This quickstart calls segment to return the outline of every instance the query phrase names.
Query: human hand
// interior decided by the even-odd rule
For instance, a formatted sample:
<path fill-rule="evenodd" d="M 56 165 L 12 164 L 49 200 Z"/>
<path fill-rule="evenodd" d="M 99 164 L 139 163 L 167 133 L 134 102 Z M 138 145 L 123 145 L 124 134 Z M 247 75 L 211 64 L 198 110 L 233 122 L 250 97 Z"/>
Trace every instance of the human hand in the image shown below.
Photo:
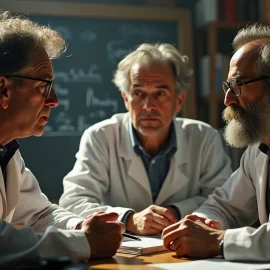
<path fill-rule="evenodd" d="M 194 221 L 194 222 L 199 221 L 200 221 L 205 224 L 209 227 L 214 229 L 219 230 L 221 226 L 220 227 L 220 222 L 218 220 L 208 219 L 192 214 L 190 215 L 186 215 L 184 218 L 184 219 L 188 219 Z"/>
<path fill-rule="evenodd" d="M 82 226 L 81 224 L 81 229 L 85 234 L 87 238 L 91 251 L 91 258 L 104 258 L 113 256 L 116 252 L 120 245 L 123 237 L 122 234 L 125 230 L 125 227 L 123 223 L 116 221 L 118 217 L 118 213 L 97 213 L 91 215 L 83 221 Z"/>
<path fill-rule="evenodd" d="M 160 234 L 164 228 L 178 221 L 170 209 L 155 205 L 151 205 L 145 209 L 140 212 L 131 214 L 128 218 L 126 224 L 126 226 L 127 230 L 136 234 L 143 235 L 151 235 Z"/>
<path fill-rule="evenodd" d="M 168 250 L 175 251 L 178 256 L 183 257 L 185 256 L 190 257 L 207 258 L 216 256 L 220 254 L 220 250 L 219 245 L 221 241 L 224 237 L 225 231 L 213 229 L 208 226 L 199 220 L 195 221 L 185 218 L 180 221 L 164 229 L 162 236 L 164 245 Z"/>

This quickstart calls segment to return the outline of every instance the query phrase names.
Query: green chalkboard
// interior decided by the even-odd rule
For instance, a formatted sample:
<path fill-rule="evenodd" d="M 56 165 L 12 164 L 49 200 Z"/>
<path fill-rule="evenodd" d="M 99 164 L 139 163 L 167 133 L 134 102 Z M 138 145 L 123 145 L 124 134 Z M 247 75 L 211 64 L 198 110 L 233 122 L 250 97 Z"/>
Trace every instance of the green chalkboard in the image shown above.
<path fill-rule="evenodd" d="M 165 20 L 161 15 L 151 15 L 156 9 L 147 9 L 147 13 L 142 9 L 141 18 L 134 19 L 134 14 L 128 18 L 127 14 L 121 15 L 126 9 L 122 8 L 119 16 L 102 16 L 94 14 L 96 16 L 79 16 L 80 12 L 72 14 L 72 8 L 63 15 L 49 14 L 54 13 L 55 9 L 49 8 L 48 4 L 36 12 L 29 10 L 31 19 L 39 23 L 49 25 L 60 32 L 67 41 L 68 45 L 68 50 L 62 58 L 53 61 L 55 77 L 55 83 L 54 87 L 60 102 L 59 106 L 52 110 L 49 122 L 42 137 L 38 138 L 33 137 L 19 140 L 21 152 L 26 164 L 37 178 L 44 193 L 51 199 L 58 199 L 62 193 L 62 179 L 72 168 L 75 161 L 75 154 L 78 150 L 80 138 L 84 130 L 90 126 L 119 112 L 125 112 L 124 106 L 120 92 L 112 83 L 113 74 L 120 60 L 139 45 L 145 42 L 153 43 L 160 42 L 170 43 L 178 47 L 183 47 L 179 42 L 179 20 L 176 12 L 172 13 L 173 20 L 167 13 Z M 103 12 L 101 7 L 95 7 L 99 13 Z M 27 8 L 33 9 L 33 5 L 28 5 Z M 68 3 L 63 8 L 68 8 Z M 22 13 L 28 10 L 22 9 Z M 147 19 L 146 13 L 151 19 Z M 158 9 L 160 13 L 163 9 Z"/>

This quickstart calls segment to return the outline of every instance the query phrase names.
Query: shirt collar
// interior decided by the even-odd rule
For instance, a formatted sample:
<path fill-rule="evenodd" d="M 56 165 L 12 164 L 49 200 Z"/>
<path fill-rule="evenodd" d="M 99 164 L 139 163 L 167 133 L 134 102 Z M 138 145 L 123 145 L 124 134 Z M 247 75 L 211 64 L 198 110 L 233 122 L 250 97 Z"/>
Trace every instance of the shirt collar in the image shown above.
<path fill-rule="evenodd" d="M 262 143 L 259 145 L 259 150 L 265 154 L 270 157 L 270 149 L 266 144 Z"/>
<path fill-rule="evenodd" d="M 175 125 L 173 121 L 172 123 L 169 132 L 169 138 L 167 147 L 158 154 L 165 154 L 165 155 L 172 151 L 172 155 L 173 154 L 176 152 L 177 148 L 176 134 Z M 131 144 L 135 152 L 135 153 L 139 154 L 140 151 L 145 151 L 139 142 L 135 132 L 135 129 L 132 124 L 131 120 L 129 120 L 129 129 L 131 141 Z"/>
<path fill-rule="evenodd" d="M 6 153 L 12 152 L 14 154 L 19 147 L 19 142 L 18 144 L 17 140 L 14 140 L 12 141 L 5 145 L 5 146 L 0 144 L 0 163 L 2 162 L 6 155 Z"/>

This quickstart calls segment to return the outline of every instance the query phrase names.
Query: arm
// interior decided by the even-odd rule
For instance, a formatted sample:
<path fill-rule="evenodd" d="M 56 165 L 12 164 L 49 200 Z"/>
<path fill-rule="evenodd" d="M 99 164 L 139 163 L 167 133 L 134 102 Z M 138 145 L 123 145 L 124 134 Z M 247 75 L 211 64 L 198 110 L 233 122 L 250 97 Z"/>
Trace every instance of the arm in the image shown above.
<path fill-rule="evenodd" d="M 249 227 L 245 227 L 236 229 L 230 229 L 225 232 L 224 243 L 224 258 L 229 261 L 254 261 L 269 262 L 270 260 L 269 246 L 270 238 L 270 223 L 265 223 L 257 229 Z"/>
<path fill-rule="evenodd" d="M 200 172 L 200 177 L 199 181 L 200 189 L 200 193 L 197 195 L 181 201 L 180 202 L 170 203 L 176 206 L 179 210 L 182 218 L 183 217 L 191 213 L 197 209 L 205 202 L 209 195 L 213 192 L 216 187 L 221 187 L 230 176 L 232 172 L 231 167 L 230 160 L 224 151 L 221 139 L 217 131 L 211 128 L 210 132 L 206 132 L 203 138 L 194 143 L 198 150 L 197 157 L 193 157 L 197 159 L 200 164 L 196 166 Z"/>
<path fill-rule="evenodd" d="M 258 218 L 256 192 L 253 181 L 252 168 L 254 168 L 254 164 L 255 156 L 250 146 L 244 153 L 241 159 L 239 169 L 233 173 L 223 186 L 216 189 L 213 194 L 209 196 L 209 198 L 199 209 L 194 212 L 195 215 L 201 216 L 220 221 L 221 225 L 221 228 L 234 228 L 246 226 L 252 226 Z M 256 145 L 252 147 L 258 147 Z"/>
<path fill-rule="evenodd" d="M 115 212 L 119 214 L 119 220 L 121 220 L 125 213 L 133 209 L 128 208 L 118 207 L 102 206 L 103 197 L 110 188 L 109 169 L 109 144 L 106 132 L 102 131 L 98 132 L 92 132 L 88 129 L 84 133 L 81 139 L 79 150 L 76 156 L 77 159 L 73 169 L 64 179 L 63 183 L 64 187 L 64 192 L 60 199 L 59 204 L 63 207 L 72 212 L 83 217 L 87 217 L 91 213 L 99 211 L 111 212 Z"/>
<path fill-rule="evenodd" d="M 41 192 L 39 185 L 36 179 L 29 169 L 25 168 L 24 162 L 20 155 L 19 151 L 17 151 L 14 157 L 18 167 L 20 171 L 19 182 L 19 200 L 16 206 L 12 221 L 13 224 L 22 224 L 25 226 L 32 226 L 36 231 L 41 232 L 45 231 L 47 227 L 52 225 L 61 229 L 75 229 L 77 225 L 83 219 L 75 215 L 56 205 L 52 205 L 48 200 L 46 196 Z"/>
<path fill-rule="evenodd" d="M 0 246 L 0 264 L 15 262 L 21 262 L 27 260 L 39 260 L 42 258 L 52 258 L 60 256 L 69 256 L 73 261 L 82 260 L 88 260 L 90 255 L 90 250 L 87 239 L 82 231 L 71 231 L 58 229 L 54 227 L 48 227 L 43 234 L 36 233 L 32 227 L 26 227 L 18 229 L 0 219 L 0 239 L 1 237 Z"/>

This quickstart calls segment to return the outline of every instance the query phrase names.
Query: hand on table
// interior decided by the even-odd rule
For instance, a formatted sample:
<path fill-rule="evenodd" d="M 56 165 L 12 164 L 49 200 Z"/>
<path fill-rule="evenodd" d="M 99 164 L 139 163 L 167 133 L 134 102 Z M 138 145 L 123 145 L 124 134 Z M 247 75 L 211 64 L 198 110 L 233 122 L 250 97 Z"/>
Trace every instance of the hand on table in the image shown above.
<path fill-rule="evenodd" d="M 194 221 L 200 221 L 208 226 L 208 227 L 218 230 L 220 229 L 220 222 L 216 220 L 208 219 L 192 214 L 188 215 L 183 218 L 186 219 Z"/>
<path fill-rule="evenodd" d="M 123 223 L 116 221 L 118 217 L 118 213 L 97 213 L 91 215 L 84 220 L 81 226 L 81 230 L 85 233 L 91 250 L 91 258 L 104 258 L 113 256 L 116 252 L 120 245 L 123 237 L 122 234 L 125 230 L 125 227 Z"/>
<path fill-rule="evenodd" d="M 205 224 L 200 220 L 194 221 L 190 219 L 185 218 L 180 221 L 164 229 L 162 236 L 164 245 L 168 250 L 175 251 L 178 256 L 183 257 L 185 256 L 192 257 L 206 258 L 215 256 L 220 255 L 220 250 L 219 245 L 221 241 L 224 237 L 225 231 L 215 229 L 211 228 Z"/>
<path fill-rule="evenodd" d="M 178 221 L 176 217 L 174 212 L 169 208 L 167 208 L 155 205 L 151 205 L 145 209 L 140 212 L 131 214 L 130 215 L 127 220 L 126 225 L 127 230 L 133 233 L 140 235 L 151 235 L 160 234 L 164 228 Z"/>

